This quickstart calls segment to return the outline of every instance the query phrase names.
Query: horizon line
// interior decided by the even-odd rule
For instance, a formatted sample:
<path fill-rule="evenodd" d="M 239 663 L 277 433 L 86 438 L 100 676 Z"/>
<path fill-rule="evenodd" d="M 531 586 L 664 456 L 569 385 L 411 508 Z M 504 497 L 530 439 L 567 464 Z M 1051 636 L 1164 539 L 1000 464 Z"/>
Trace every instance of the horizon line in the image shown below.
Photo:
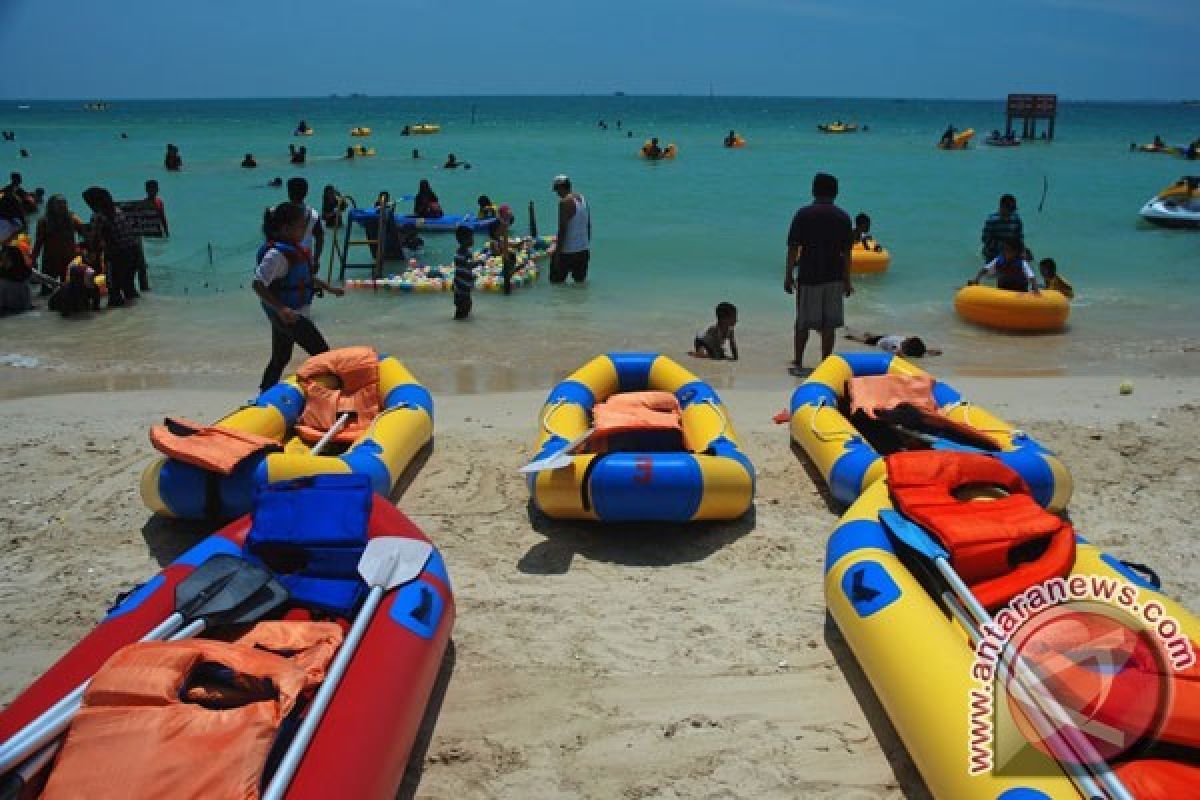
<path fill-rule="evenodd" d="M 670 97 L 704 99 L 823 100 L 869 100 L 979 102 L 1004 102 L 1008 95 L 947 97 L 892 95 L 871 96 L 829 95 L 741 94 L 734 93 L 720 94 L 680 92 L 636 93 L 611 91 L 607 92 L 549 93 L 451 93 L 423 94 L 372 94 L 360 92 L 334 93 L 315 95 L 291 95 L 269 96 L 252 95 L 132 96 L 112 96 L 101 98 L 93 96 L 67 97 L 36 97 L 0 96 L 0 102 L 26 103 L 31 102 L 77 102 L 86 103 L 251 100 L 319 100 L 386 99 L 506 98 L 656 98 Z M 1130 97 L 1122 98 L 1075 98 L 1059 96 L 1059 101 L 1068 104 L 1086 103 L 1188 105 L 1200 102 L 1193 98 Z M 1019 94 L 1030 92 L 1013 92 Z"/>

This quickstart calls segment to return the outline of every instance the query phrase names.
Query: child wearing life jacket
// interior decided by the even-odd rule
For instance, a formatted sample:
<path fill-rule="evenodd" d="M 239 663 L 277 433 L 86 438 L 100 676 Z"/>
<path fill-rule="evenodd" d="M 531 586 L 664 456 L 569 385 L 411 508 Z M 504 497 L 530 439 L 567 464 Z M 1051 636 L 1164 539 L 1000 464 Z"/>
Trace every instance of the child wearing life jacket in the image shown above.
<path fill-rule="evenodd" d="M 271 327 L 271 357 L 262 377 L 260 389 L 265 390 L 279 382 L 297 344 L 311 356 L 330 350 L 327 342 L 310 320 L 311 302 L 316 293 L 327 291 L 339 297 L 345 293 L 341 288 L 331 286 L 320 279 L 313 268 L 311 253 L 300 244 L 305 234 L 309 216 L 304 206 L 286 202 L 267 210 L 264 216 L 263 232 L 267 240 L 259 250 L 252 288 L 259 297 Z"/>
<path fill-rule="evenodd" d="M 1046 289 L 1058 291 L 1069 299 L 1074 299 L 1074 291 L 1072 286 L 1063 278 L 1057 272 L 1056 262 L 1051 258 L 1044 258 L 1039 263 L 1039 269 Z"/>
<path fill-rule="evenodd" d="M 994 276 L 998 289 L 1021 292 L 1028 291 L 1034 294 L 1039 294 L 1037 282 L 1029 262 L 1022 257 L 1024 246 L 1022 242 L 1017 240 L 1004 240 L 1001 255 L 997 257 L 980 269 L 974 279 L 968 281 L 968 285 L 977 285 L 984 276 Z"/>
<path fill-rule="evenodd" d="M 688 353 L 694 357 L 718 360 L 738 360 L 738 350 L 734 333 L 734 329 L 737 323 L 737 309 L 731 302 L 721 302 L 715 307 L 716 323 L 708 328 L 704 333 L 695 337 L 693 350 Z M 730 347 L 730 355 L 726 355 L 724 346 L 727 341 Z"/>
<path fill-rule="evenodd" d="M 48 302 L 48 307 L 59 312 L 65 317 L 78 312 L 89 310 L 95 311 L 100 309 L 100 292 L 95 280 L 96 272 L 91 265 L 95 257 L 85 250 L 74 258 L 67 267 L 65 281 L 55 292 Z"/>

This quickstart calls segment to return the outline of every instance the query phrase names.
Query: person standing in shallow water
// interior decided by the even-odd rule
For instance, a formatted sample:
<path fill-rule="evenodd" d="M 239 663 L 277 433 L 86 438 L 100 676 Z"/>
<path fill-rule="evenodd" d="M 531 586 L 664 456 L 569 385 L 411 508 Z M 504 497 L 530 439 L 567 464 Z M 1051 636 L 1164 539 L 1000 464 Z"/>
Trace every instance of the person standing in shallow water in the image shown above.
<path fill-rule="evenodd" d="M 582 195 L 573 191 L 571 181 L 567 175 L 557 175 L 552 184 L 553 191 L 560 197 L 556 246 L 550 268 L 549 279 L 551 283 L 563 283 L 569 273 L 576 283 L 582 283 L 586 280 L 590 259 L 590 241 L 592 233 L 590 206 Z"/>
<path fill-rule="evenodd" d="M 1002 255 L 1003 244 L 1007 241 L 1020 242 L 1024 240 L 1023 223 L 1017 211 L 1017 201 L 1012 194 L 1003 194 L 1000 199 L 998 211 L 988 216 L 984 224 L 981 237 L 982 243 L 982 255 L 985 263 L 989 263 Z"/>
<path fill-rule="evenodd" d="M 794 328 L 794 359 L 788 372 L 795 375 L 802 375 L 802 360 L 810 329 L 820 333 L 822 360 L 832 354 L 837 328 L 844 325 L 843 300 L 854 292 L 850 277 L 850 263 L 853 229 L 849 215 L 834 204 L 838 191 L 837 178 L 825 173 L 816 173 L 812 185 L 813 203 L 798 210 L 793 218 L 787 240 L 784 291 L 796 296 L 796 316 Z"/>

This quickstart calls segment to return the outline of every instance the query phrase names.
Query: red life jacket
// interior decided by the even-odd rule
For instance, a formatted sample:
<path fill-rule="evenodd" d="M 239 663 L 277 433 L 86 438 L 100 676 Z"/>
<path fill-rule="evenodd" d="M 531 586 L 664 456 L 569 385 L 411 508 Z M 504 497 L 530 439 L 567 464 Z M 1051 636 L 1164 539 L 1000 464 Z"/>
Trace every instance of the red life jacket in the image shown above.
<path fill-rule="evenodd" d="M 888 483 L 896 509 L 934 534 L 949 552 L 951 564 L 986 608 L 997 608 L 1031 585 L 1068 574 L 1075 560 L 1075 540 L 1072 526 L 1037 505 L 1023 480 L 1014 470 L 988 455 L 948 451 L 924 450 L 895 453 L 886 457 Z M 1008 494 L 995 500 L 961 501 L 955 492 L 978 487 L 1000 488 Z"/>

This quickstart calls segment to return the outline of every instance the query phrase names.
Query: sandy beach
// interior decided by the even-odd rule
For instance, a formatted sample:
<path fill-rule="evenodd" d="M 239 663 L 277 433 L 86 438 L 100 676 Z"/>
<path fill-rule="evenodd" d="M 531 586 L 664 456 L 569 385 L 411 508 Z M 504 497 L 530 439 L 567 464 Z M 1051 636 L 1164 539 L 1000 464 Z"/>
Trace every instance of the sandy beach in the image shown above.
<path fill-rule="evenodd" d="M 785 406 L 794 381 L 783 377 L 776 388 L 721 390 L 760 479 L 754 511 L 736 523 L 702 526 L 590 526 L 552 522 L 529 512 L 527 489 L 515 469 L 526 460 L 544 391 L 437 395 L 435 443 L 399 485 L 394 500 L 434 539 L 450 566 L 459 612 L 453 643 L 401 796 L 424 798 L 926 798 L 917 773 L 824 609 L 821 584 L 824 543 L 838 516 L 771 415 Z M 246 400 L 246 390 L 199 390 L 129 376 L 104 388 L 35 370 L 0 366 L 0 412 L 8 422 L 0 479 L 8 488 L 0 505 L 0 702 L 6 703 L 95 623 L 117 593 L 136 585 L 211 528 L 155 519 L 136 495 L 140 469 L 151 457 L 146 428 L 168 413 L 207 421 Z M 1016 378 L 944 375 L 969 397 L 1023 427 L 1061 455 L 1077 482 L 1071 516 L 1079 531 L 1118 556 L 1154 565 L 1170 595 L 1196 610 L 1195 521 L 1200 511 L 1196 426 L 1200 423 L 1200 378 L 1141 377 L 1132 396 L 1118 395 L 1119 376 Z M 715 380 L 724 365 L 704 365 Z"/>

